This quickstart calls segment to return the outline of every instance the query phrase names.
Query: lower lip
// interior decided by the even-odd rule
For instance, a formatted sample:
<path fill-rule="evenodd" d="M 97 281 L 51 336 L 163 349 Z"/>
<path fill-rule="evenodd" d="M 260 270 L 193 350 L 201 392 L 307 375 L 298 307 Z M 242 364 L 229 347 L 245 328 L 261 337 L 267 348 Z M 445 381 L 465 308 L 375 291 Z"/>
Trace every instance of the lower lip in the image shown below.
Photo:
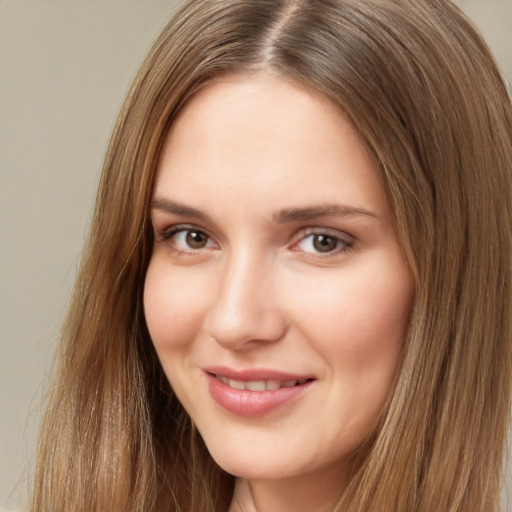
<path fill-rule="evenodd" d="M 240 416 L 249 417 L 255 417 L 262 416 L 269 413 L 278 408 L 290 403 L 301 396 L 310 388 L 312 381 L 309 381 L 304 384 L 287 388 L 280 388 L 276 390 L 257 391 L 243 390 L 237 390 L 222 382 L 212 375 L 207 373 L 209 391 L 214 400 L 227 411 Z"/>

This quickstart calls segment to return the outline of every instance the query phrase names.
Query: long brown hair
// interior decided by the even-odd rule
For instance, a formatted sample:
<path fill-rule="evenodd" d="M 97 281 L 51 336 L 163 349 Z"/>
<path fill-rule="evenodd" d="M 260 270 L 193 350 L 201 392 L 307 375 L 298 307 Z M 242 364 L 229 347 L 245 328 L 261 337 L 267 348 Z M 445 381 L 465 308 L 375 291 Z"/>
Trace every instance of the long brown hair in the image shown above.
<path fill-rule="evenodd" d="M 146 329 L 141 300 L 145 274 L 153 244 L 148 215 L 156 164 L 165 133 L 179 109 L 198 89 L 228 73 L 248 73 L 268 70 L 299 81 L 329 97 L 352 122 L 365 142 L 386 187 L 401 242 L 416 283 L 410 327 L 394 391 L 340 505 L 345 510 L 364 512 L 495 512 L 498 508 L 499 487 L 511 398 L 512 110 L 500 73 L 485 43 L 462 13 L 447 0 L 189 0 L 157 39 L 135 80 L 121 112 L 106 157 L 89 238 L 59 347 L 58 363 L 41 432 L 32 511 L 158 511 L 217 512 L 228 509 L 234 480 L 215 465 L 174 395 L 160 367 Z"/>

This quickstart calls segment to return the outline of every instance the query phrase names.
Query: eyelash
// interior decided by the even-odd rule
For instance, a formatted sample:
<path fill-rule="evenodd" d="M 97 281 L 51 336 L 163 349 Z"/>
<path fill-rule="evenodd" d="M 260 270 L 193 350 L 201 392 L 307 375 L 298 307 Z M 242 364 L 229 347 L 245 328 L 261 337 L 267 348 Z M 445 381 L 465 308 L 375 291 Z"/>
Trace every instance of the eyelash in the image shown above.
<path fill-rule="evenodd" d="M 326 258 L 342 254 L 352 249 L 353 249 L 354 239 L 347 234 L 338 232 L 331 229 L 319 228 L 310 228 L 303 232 L 298 241 L 293 243 L 292 248 L 304 243 L 310 238 L 313 246 L 315 237 L 324 237 L 332 240 L 336 243 L 336 247 L 332 250 L 327 251 L 322 253 L 321 251 L 301 251 L 309 257 L 320 258 Z M 293 250 L 300 251 L 300 249 L 291 249 Z"/>
<path fill-rule="evenodd" d="M 335 255 L 338 255 L 353 249 L 354 238 L 347 234 L 340 235 L 339 231 L 334 233 L 332 229 L 312 228 L 308 228 L 301 235 L 299 239 L 291 245 L 291 250 L 303 252 L 307 257 L 324 258 Z M 212 248 L 207 246 L 194 249 L 195 248 L 181 249 L 172 245 L 172 238 L 179 233 L 199 233 L 207 238 L 207 244 L 214 239 L 207 232 L 192 225 L 175 225 L 161 232 L 157 241 L 166 242 L 170 245 L 172 250 L 178 253 L 178 255 L 194 255 L 202 249 L 207 249 Z M 322 236 L 327 238 L 336 241 L 336 247 L 332 250 L 323 253 L 320 251 L 303 251 L 294 248 L 307 240 Z"/>
<path fill-rule="evenodd" d="M 166 229 L 160 233 L 158 241 L 167 242 L 171 249 L 178 253 L 178 255 L 193 255 L 203 248 L 196 249 L 192 248 L 186 249 L 182 249 L 174 247 L 172 243 L 172 238 L 176 235 L 180 233 L 197 233 L 202 235 L 207 238 L 207 243 L 214 239 L 206 233 L 203 229 L 199 229 L 192 225 L 176 225 Z"/>

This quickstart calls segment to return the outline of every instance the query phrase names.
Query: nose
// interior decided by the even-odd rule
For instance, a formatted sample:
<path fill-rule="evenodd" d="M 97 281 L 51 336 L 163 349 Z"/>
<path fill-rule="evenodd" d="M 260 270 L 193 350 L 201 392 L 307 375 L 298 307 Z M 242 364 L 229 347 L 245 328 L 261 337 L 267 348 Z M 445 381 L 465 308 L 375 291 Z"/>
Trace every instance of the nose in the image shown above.
<path fill-rule="evenodd" d="M 225 348 L 232 350 L 244 350 L 259 346 L 263 343 L 272 343 L 280 340 L 284 335 L 287 329 L 287 324 L 283 309 L 279 303 L 278 292 L 279 286 L 275 274 L 272 263 L 266 265 L 253 255 L 246 254 L 230 257 L 219 274 L 215 283 L 216 291 L 213 295 L 213 301 L 206 317 L 204 326 L 208 335 Z"/>

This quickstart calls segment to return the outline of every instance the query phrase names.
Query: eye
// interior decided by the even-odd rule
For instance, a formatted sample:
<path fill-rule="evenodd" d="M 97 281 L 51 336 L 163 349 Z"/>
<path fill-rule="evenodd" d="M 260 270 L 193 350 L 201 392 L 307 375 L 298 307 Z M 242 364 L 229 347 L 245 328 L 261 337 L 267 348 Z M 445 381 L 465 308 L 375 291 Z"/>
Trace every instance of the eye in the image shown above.
<path fill-rule="evenodd" d="M 335 235 L 327 233 L 314 233 L 304 237 L 296 244 L 297 250 L 298 250 L 308 253 L 318 253 L 323 254 L 337 252 L 345 250 L 350 247 L 352 242 Z"/>
<path fill-rule="evenodd" d="M 174 250 L 187 252 L 201 250 L 199 249 L 214 247 L 215 245 L 212 239 L 203 231 L 190 227 L 184 227 L 176 226 L 163 235 L 162 239 L 170 244 Z"/>

